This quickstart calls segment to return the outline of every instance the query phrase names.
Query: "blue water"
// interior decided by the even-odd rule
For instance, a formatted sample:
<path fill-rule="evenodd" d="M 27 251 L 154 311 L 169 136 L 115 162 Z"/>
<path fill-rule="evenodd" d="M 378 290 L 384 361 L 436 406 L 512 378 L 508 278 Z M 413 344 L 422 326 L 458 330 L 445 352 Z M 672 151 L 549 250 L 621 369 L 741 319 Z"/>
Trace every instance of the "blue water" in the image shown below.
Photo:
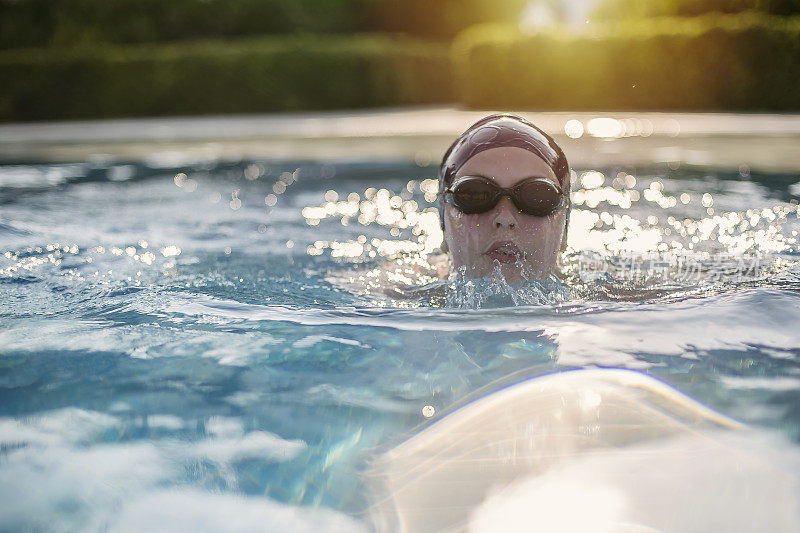
<path fill-rule="evenodd" d="M 371 502 L 362 475 L 371 455 L 468 397 L 485 394 L 509 382 L 569 368 L 610 367 L 634 369 L 655 376 L 718 411 L 797 445 L 800 441 L 800 293 L 797 176 L 680 168 L 576 169 L 570 243 L 561 280 L 512 287 L 484 280 L 437 280 L 433 271 L 440 234 L 431 194 L 433 168 L 387 162 L 339 164 L 262 161 L 200 161 L 173 166 L 148 162 L 115 163 L 91 161 L 59 165 L 25 164 L 0 166 L 0 503 L 0 530 L 104 531 L 179 530 L 353 531 L 368 528 L 363 514 Z"/>

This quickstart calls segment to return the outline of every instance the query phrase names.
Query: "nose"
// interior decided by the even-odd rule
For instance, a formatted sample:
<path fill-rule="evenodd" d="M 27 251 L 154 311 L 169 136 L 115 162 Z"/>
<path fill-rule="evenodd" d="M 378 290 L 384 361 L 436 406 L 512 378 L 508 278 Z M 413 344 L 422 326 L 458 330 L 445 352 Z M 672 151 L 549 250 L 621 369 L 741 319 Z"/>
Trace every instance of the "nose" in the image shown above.
<path fill-rule="evenodd" d="M 496 228 L 501 229 L 514 229 L 517 224 L 516 214 L 517 210 L 511 199 L 507 197 L 503 197 L 495 208 L 494 221 Z"/>

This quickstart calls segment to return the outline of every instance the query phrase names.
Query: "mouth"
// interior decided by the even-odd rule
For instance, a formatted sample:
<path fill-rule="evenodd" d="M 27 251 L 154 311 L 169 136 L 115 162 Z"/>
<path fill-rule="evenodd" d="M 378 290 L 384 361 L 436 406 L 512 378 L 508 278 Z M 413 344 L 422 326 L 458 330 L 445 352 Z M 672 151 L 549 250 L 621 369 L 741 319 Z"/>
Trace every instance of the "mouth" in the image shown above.
<path fill-rule="evenodd" d="M 492 244 L 489 249 L 484 254 L 493 260 L 503 264 L 513 263 L 519 260 L 523 254 L 521 250 L 512 241 L 499 241 Z"/>

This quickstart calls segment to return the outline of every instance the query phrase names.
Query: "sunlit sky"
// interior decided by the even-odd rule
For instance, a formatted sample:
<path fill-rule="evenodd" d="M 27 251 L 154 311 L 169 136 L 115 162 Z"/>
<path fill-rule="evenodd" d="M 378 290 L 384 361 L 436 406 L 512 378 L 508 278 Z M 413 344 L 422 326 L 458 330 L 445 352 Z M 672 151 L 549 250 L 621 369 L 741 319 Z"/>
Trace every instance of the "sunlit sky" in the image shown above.
<path fill-rule="evenodd" d="M 596 0 L 560 0 L 562 4 L 566 6 L 567 16 L 570 23 L 583 23 L 596 2 Z"/>

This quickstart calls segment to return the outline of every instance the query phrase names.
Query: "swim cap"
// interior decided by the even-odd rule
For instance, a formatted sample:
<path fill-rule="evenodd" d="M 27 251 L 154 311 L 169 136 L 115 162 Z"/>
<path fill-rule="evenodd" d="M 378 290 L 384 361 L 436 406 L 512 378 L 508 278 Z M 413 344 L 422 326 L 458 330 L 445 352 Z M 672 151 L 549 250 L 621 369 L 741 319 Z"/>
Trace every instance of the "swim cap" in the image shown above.
<path fill-rule="evenodd" d="M 537 155 L 551 167 L 561 186 L 569 198 L 570 182 L 570 170 L 565 154 L 554 140 L 540 129 L 525 119 L 514 114 L 494 114 L 483 118 L 471 126 L 455 140 L 444 155 L 439 172 L 439 192 L 443 193 L 452 182 L 457 172 L 471 157 L 485 150 L 501 147 L 516 147 L 525 149 Z M 439 212 L 442 229 L 444 229 L 444 212 L 443 195 L 439 194 Z M 567 220 L 569 213 L 568 203 Z"/>

